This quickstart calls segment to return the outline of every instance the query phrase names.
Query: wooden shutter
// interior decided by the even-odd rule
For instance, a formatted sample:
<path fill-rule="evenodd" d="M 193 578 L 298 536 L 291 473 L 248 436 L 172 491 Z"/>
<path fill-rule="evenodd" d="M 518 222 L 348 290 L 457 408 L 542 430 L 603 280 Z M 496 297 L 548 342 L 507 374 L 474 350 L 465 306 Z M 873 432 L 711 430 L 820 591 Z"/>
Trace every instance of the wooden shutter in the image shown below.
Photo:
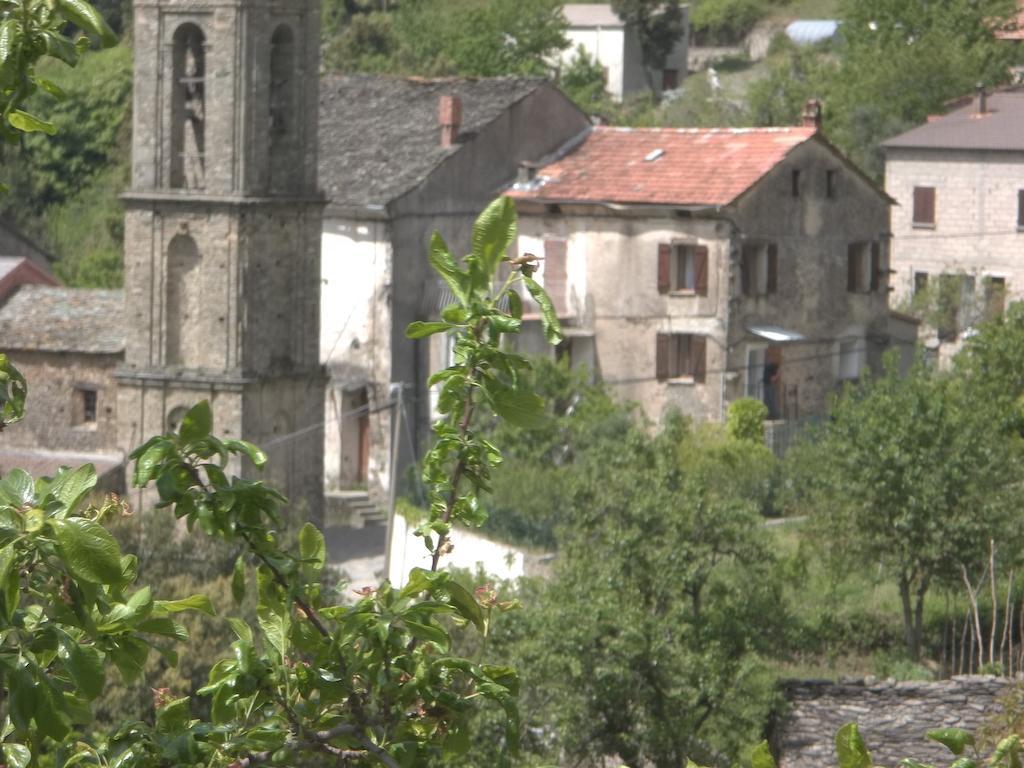
<path fill-rule="evenodd" d="M 749 296 L 753 295 L 753 287 L 755 283 L 756 253 L 750 246 L 744 246 L 742 251 L 741 266 L 741 287 L 743 296 Z"/>
<path fill-rule="evenodd" d="M 567 299 L 567 265 L 566 261 L 567 249 L 567 244 L 565 240 L 557 239 L 551 239 L 544 242 L 543 286 L 551 299 L 558 316 L 562 317 L 566 315 Z"/>
<path fill-rule="evenodd" d="M 778 263 L 778 246 L 773 243 L 768 245 L 767 252 L 767 279 L 766 294 L 773 294 L 777 292 L 778 278 L 777 279 Z"/>
<path fill-rule="evenodd" d="M 848 251 L 847 288 L 847 292 L 856 292 L 859 290 L 858 279 L 858 270 L 857 266 L 858 258 L 858 250 L 856 244 L 848 244 Z"/>
<path fill-rule="evenodd" d="M 935 223 L 935 187 L 915 187 L 913 193 L 913 223 L 931 225 Z"/>
<path fill-rule="evenodd" d="M 697 335 L 690 337 L 689 349 L 690 359 L 690 370 L 695 383 L 704 383 L 706 378 L 706 337 Z"/>
<path fill-rule="evenodd" d="M 669 347 L 671 340 L 671 334 L 658 333 L 656 343 L 656 379 L 662 381 L 669 379 Z"/>
<path fill-rule="evenodd" d="M 878 291 L 881 283 L 881 251 L 879 242 L 875 241 L 870 244 L 870 288 L 871 292 Z"/>
<path fill-rule="evenodd" d="M 697 246 L 693 248 L 694 270 L 694 289 L 696 294 L 702 296 L 706 296 L 708 292 L 708 248 L 705 246 Z"/>
<path fill-rule="evenodd" d="M 658 244 L 658 261 L 657 284 L 659 293 L 665 294 L 671 291 L 671 266 L 672 246 L 666 243 Z"/>

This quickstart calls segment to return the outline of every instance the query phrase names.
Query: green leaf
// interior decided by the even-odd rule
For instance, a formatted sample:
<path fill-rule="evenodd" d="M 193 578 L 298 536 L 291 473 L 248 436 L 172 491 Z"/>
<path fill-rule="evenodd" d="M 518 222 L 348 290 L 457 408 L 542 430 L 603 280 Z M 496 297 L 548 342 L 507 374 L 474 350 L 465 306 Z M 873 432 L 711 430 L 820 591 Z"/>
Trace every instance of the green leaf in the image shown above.
<path fill-rule="evenodd" d="M 63 521 L 56 519 L 51 520 L 58 546 L 66 565 L 73 575 L 82 580 L 98 584 L 120 584 L 122 577 L 121 554 L 117 543 L 109 533 L 100 525 L 93 521 L 81 518 L 76 518 Z"/>
<path fill-rule="evenodd" d="M 79 58 L 78 50 L 73 42 L 63 35 L 56 31 L 46 30 L 42 34 L 43 40 L 47 54 L 62 61 L 69 66 L 75 66 Z"/>
<path fill-rule="evenodd" d="M 212 410 L 208 401 L 204 400 L 192 407 L 183 418 L 180 429 L 180 436 L 185 443 L 194 443 L 209 436 L 212 430 L 213 422 Z"/>
<path fill-rule="evenodd" d="M 63 662 L 77 690 L 83 694 L 90 701 L 94 700 L 102 693 L 105 681 L 103 658 L 102 654 L 94 647 L 81 644 L 65 634 L 60 641 L 59 656 Z"/>
<path fill-rule="evenodd" d="M 4 761 L 9 768 L 27 768 L 31 760 L 31 752 L 25 745 L 17 743 L 3 743 L 2 748 L 4 757 Z"/>
<path fill-rule="evenodd" d="M 167 601 L 159 600 L 155 602 L 155 608 L 171 613 L 175 613 L 194 610 L 201 612 L 210 616 L 215 616 L 216 612 L 209 598 L 205 595 L 198 594 L 186 598 Z"/>
<path fill-rule="evenodd" d="M 157 469 L 170 452 L 172 447 L 164 440 L 156 438 L 141 454 L 137 460 L 133 477 L 133 484 L 137 487 L 143 487 L 151 481 L 156 474 Z"/>
<path fill-rule="evenodd" d="M 33 479 L 23 470 L 17 468 L 10 471 L 0 482 L 0 500 L 13 507 L 21 507 L 35 503 L 35 485 Z"/>
<path fill-rule="evenodd" d="M 776 768 L 776 763 L 772 755 L 767 741 L 761 741 L 752 751 L 750 761 L 751 768 Z"/>
<path fill-rule="evenodd" d="M 238 639 L 251 645 L 254 641 L 251 627 L 244 620 L 233 617 L 229 617 L 228 621 Z"/>
<path fill-rule="evenodd" d="M 496 413 L 511 424 L 526 429 L 535 429 L 544 426 L 548 420 L 544 408 L 544 402 L 538 395 L 531 391 L 524 389 L 513 389 L 505 387 L 493 387 L 485 387 L 493 408 Z"/>
<path fill-rule="evenodd" d="M 976 744 L 974 737 L 970 732 L 960 728 L 943 728 L 931 730 L 927 732 L 927 737 L 932 740 L 940 743 L 947 747 L 954 755 L 962 755 L 966 747 Z"/>
<path fill-rule="evenodd" d="M 521 319 L 523 312 L 522 299 L 518 291 L 511 287 L 506 293 L 509 304 L 509 314 L 516 319 Z"/>
<path fill-rule="evenodd" d="M 11 18 L 0 23 L 0 66 L 4 63 L 19 44 L 20 39 L 22 36 L 22 28 L 16 19 Z"/>
<path fill-rule="evenodd" d="M 287 654 L 289 623 L 288 616 L 276 613 L 265 608 L 258 610 L 258 622 L 267 640 L 278 652 L 283 657 Z"/>
<path fill-rule="evenodd" d="M 10 621 L 17 607 L 20 595 L 20 586 L 17 572 L 11 570 L 15 562 L 16 553 L 12 543 L 0 550 L 0 581 L 4 586 L 4 615 L 7 621 Z M 13 591 L 8 585 L 13 582 Z"/>
<path fill-rule="evenodd" d="M 516 238 L 517 216 L 513 201 L 508 196 L 502 196 L 491 202 L 474 223 L 472 239 L 472 250 L 488 283 L 494 278 L 498 265 Z"/>
<path fill-rule="evenodd" d="M 450 640 L 448 634 L 442 629 L 433 625 L 425 624 L 405 619 L 404 622 L 413 636 L 425 642 L 431 642 L 437 645 L 443 650 L 447 650 L 449 646 Z"/>
<path fill-rule="evenodd" d="M 1012 735 L 1001 740 L 994 751 L 990 761 L 990 766 L 1003 766 L 1003 768 L 1020 768 L 1021 764 L 1020 753 L 1020 738 L 1016 735 Z"/>
<path fill-rule="evenodd" d="M 83 31 L 98 38 L 104 47 L 111 47 L 117 44 L 117 37 L 100 13 L 87 2 L 83 0 L 58 0 L 58 6 L 66 18 Z"/>
<path fill-rule="evenodd" d="M 431 266 L 448 285 L 455 297 L 464 305 L 468 305 L 468 287 L 469 277 L 467 273 L 459 269 L 447 245 L 441 235 L 435 231 L 432 236 L 428 253 L 428 259 Z"/>
<path fill-rule="evenodd" d="M 313 525 L 307 522 L 300 531 L 299 536 L 300 555 L 303 561 L 312 566 L 313 571 L 317 574 L 323 569 L 326 561 L 326 549 L 323 534 Z"/>
<path fill-rule="evenodd" d="M 448 591 L 451 603 L 462 617 L 472 622 L 480 632 L 484 632 L 484 619 L 480 606 L 475 597 L 457 582 L 450 581 L 443 587 Z"/>
<path fill-rule="evenodd" d="M 406 337 L 412 339 L 418 339 L 423 338 L 450 330 L 453 326 L 447 322 L 435 321 L 426 322 L 420 321 L 416 321 L 409 324 L 406 330 Z"/>
<path fill-rule="evenodd" d="M 978 768 L 978 761 L 968 757 L 958 757 L 950 766 L 950 768 Z M 935 768 L 932 766 L 924 766 L 924 768 Z"/>
<path fill-rule="evenodd" d="M 228 440 L 223 443 L 230 450 L 242 453 L 248 457 L 255 467 L 262 468 L 267 462 L 267 454 L 257 446 L 249 442 L 242 440 Z"/>
<path fill-rule="evenodd" d="M 37 84 L 45 91 L 56 99 L 62 100 L 66 99 L 67 95 L 63 89 L 55 83 L 45 78 L 36 76 L 34 79 Z"/>
<path fill-rule="evenodd" d="M 8 115 L 8 121 L 14 128 L 27 133 L 40 132 L 53 136 L 56 132 L 56 126 L 52 123 L 20 110 L 15 110 Z"/>
<path fill-rule="evenodd" d="M 96 486 L 97 478 L 95 467 L 91 464 L 87 464 L 72 471 L 65 468 L 58 473 L 57 477 L 50 486 L 49 492 L 62 503 L 67 510 L 73 510 L 83 497 L 87 494 Z"/>
<path fill-rule="evenodd" d="M 835 743 L 838 760 L 839 768 L 872 768 L 872 761 L 870 755 L 861 737 L 856 723 L 848 723 L 840 728 L 836 734 Z"/>
<path fill-rule="evenodd" d="M 245 598 L 246 586 L 246 564 L 243 555 L 239 555 L 235 562 L 232 575 L 231 587 L 233 599 L 237 604 L 241 604 Z"/>
<path fill-rule="evenodd" d="M 523 279 L 529 292 L 540 307 L 543 331 L 548 342 L 553 345 L 560 343 L 563 338 L 561 327 L 553 303 L 543 288 L 533 278 L 523 275 Z"/>

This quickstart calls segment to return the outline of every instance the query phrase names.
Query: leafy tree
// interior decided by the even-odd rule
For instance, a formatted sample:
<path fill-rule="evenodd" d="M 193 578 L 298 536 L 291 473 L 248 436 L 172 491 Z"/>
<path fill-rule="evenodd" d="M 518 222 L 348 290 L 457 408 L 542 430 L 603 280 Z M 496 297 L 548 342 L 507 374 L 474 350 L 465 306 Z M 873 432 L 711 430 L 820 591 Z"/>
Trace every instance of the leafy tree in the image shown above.
<path fill-rule="evenodd" d="M 662 69 L 668 56 L 686 31 L 684 14 L 679 0 L 612 0 L 611 5 L 614 12 L 629 26 L 635 29 L 639 37 L 642 57 L 649 89 L 653 92 L 654 88 L 652 70 Z"/>
<path fill-rule="evenodd" d="M 1010 304 L 1003 315 L 977 327 L 977 333 L 966 340 L 962 349 L 955 359 L 955 368 L 964 384 L 966 395 L 976 408 L 983 409 L 988 413 L 993 427 L 1000 431 L 1024 435 L 1024 303 L 1015 302 Z"/>
<path fill-rule="evenodd" d="M 1020 440 L 997 432 L 977 404 L 964 397 L 959 381 L 928 369 L 919 361 L 905 378 L 899 377 L 893 357 L 889 359 L 886 375 L 847 390 L 835 404 L 829 421 L 817 439 L 793 450 L 789 456 L 793 482 L 798 492 L 798 508 L 812 516 L 817 539 L 835 563 L 880 567 L 897 585 L 902 606 L 906 651 L 914 662 L 921 656 L 924 599 L 933 586 L 960 582 L 962 565 L 970 568 L 986 559 L 990 540 L 1006 542 L 1011 550 L 1021 533 L 1015 510 L 1015 482 L 1020 472 Z"/>
<path fill-rule="evenodd" d="M 135 486 L 155 486 L 158 506 L 193 533 L 222 540 L 241 552 L 233 564 L 229 590 L 237 603 L 256 595 L 256 623 L 230 618 L 232 655 L 215 662 L 199 694 L 209 700 L 209 719 L 196 718 L 190 697 L 157 690 L 153 722 L 135 718 L 106 737 L 91 738 L 94 703 L 103 693 L 110 663 L 128 683 L 140 677 L 153 649 L 175 665 L 175 642 L 189 638 L 177 615 L 187 611 L 214 612 L 210 598 L 200 595 L 177 600 L 157 600 L 149 586 L 137 587 L 140 560 L 124 553 L 104 524 L 125 512 L 125 504 L 114 495 L 90 504 L 97 477 L 91 465 L 36 480 L 16 469 L 0 480 L 0 680 L 9 716 L 0 743 L 5 764 L 26 768 L 46 756 L 58 765 L 165 767 L 315 764 L 318 759 L 351 765 L 417 766 L 436 756 L 463 753 L 468 747 L 467 718 L 477 700 L 489 700 L 503 707 L 509 723 L 507 749 L 515 749 L 517 675 L 513 669 L 452 656 L 448 617 L 487 633 L 494 613 L 513 607 L 472 592 L 439 568 L 452 524 L 483 522 L 478 498 L 502 456 L 494 444 L 478 437 L 472 428 L 474 412 L 488 408 L 524 426 L 544 423 L 543 402 L 521 382 L 528 362 L 502 350 L 501 336 L 519 331 L 522 306 L 514 286 L 522 282 L 540 305 L 545 334 L 554 343 L 561 337 L 552 303 L 532 277 L 535 264 L 530 258 L 516 258 L 506 283 L 494 293 L 492 283 L 515 235 L 515 211 L 509 199 L 491 204 L 473 227 L 473 252 L 458 262 L 436 234 L 429 261 L 457 298 L 439 321 L 412 323 L 406 333 L 415 339 L 442 332 L 455 334 L 457 363 L 433 378 L 441 387 L 436 443 L 424 462 L 430 509 L 419 532 L 433 555 L 430 569 L 414 569 L 401 592 L 386 582 L 353 605 L 337 604 L 320 584 L 326 557 L 324 537 L 308 522 L 298 533 L 296 548 L 281 545 L 284 497 L 260 482 L 228 475 L 244 462 L 261 469 L 267 456 L 250 442 L 215 438 L 210 404 L 202 402 L 185 414 L 179 432 L 154 437 L 133 452 Z M 0 355 L 0 423 L 15 421 L 24 414 L 26 383 L 5 355 Z"/>
<path fill-rule="evenodd" d="M 324 60 L 330 69 L 338 71 L 368 71 L 435 76 L 459 75 L 464 76 L 539 75 L 548 74 L 551 56 L 568 45 L 564 34 L 567 24 L 557 0 L 407 0 L 394 12 L 352 17 L 352 22 L 328 47 Z"/>
<path fill-rule="evenodd" d="M 585 110 L 603 102 L 607 97 L 605 71 L 595 57 L 591 56 L 581 44 L 576 50 L 567 67 L 560 73 L 559 84 L 563 91 L 576 103 Z"/>
<path fill-rule="evenodd" d="M 560 554 L 550 583 L 530 583 L 519 596 L 529 608 L 501 623 L 490 641 L 492 650 L 509 655 L 524 672 L 522 707 L 525 728 L 522 748 L 542 763 L 595 764 L 614 755 L 627 766 L 681 766 L 689 759 L 725 761 L 758 738 L 774 697 L 773 677 L 759 658 L 773 634 L 769 624 L 781 619 L 779 586 L 757 508 L 733 481 L 737 468 L 722 463 L 720 455 L 697 446 L 700 440 L 682 420 L 674 420 L 655 438 L 642 428 L 631 428 L 583 461 L 562 511 L 565 523 L 559 530 Z"/>
<path fill-rule="evenodd" d="M 765 4 L 760 0 L 701 0 L 693 9 L 691 22 L 694 38 L 702 45 L 731 45 L 741 42 L 766 12 Z"/>

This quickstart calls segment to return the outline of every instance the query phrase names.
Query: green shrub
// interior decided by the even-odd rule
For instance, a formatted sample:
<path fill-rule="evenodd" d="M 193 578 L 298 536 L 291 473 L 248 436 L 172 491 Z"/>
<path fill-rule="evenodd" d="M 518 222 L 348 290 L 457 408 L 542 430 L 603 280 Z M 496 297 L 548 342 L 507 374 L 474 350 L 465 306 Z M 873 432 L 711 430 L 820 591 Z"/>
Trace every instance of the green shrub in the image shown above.
<path fill-rule="evenodd" d="M 708 45 L 731 45 L 740 43 L 751 30 L 766 14 L 766 9 L 761 0 L 702 0 L 693 11 L 691 17 L 691 24 L 693 39 L 697 44 Z"/>
<path fill-rule="evenodd" d="M 761 443 L 765 440 L 763 422 L 767 419 L 769 414 L 767 406 L 761 401 L 751 398 L 742 398 L 729 405 L 727 419 L 727 432 L 731 438 Z"/>

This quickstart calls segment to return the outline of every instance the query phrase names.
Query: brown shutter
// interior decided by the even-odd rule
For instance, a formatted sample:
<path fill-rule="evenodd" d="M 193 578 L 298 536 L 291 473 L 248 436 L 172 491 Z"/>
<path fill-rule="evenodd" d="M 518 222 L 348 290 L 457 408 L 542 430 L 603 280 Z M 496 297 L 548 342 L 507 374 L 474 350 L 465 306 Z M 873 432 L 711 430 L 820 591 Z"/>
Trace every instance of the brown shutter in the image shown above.
<path fill-rule="evenodd" d="M 656 349 L 656 379 L 662 381 L 669 379 L 669 345 L 671 341 L 671 335 L 660 333 L 657 334 Z"/>
<path fill-rule="evenodd" d="M 1024 189 L 1018 191 L 1018 210 L 1017 223 L 1018 227 L 1024 228 Z"/>
<path fill-rule="evenodd" d="M 559 239 L 551 239 L 544 241 L 543 287 L 551 299 L 558 316 L 563 318 L 566 314 L 567 302 L 567 241 Z"/>
<path fill-rule="evenodd" d="M 913 194 L 913 223 L 918 224 L 935 224 L 935 189 L 932 187 L 915 187 Z"/>
<path fill-rule="evenodd" d="M 767 254 L 768 263 L 767 264 L 767 294 L 773 294 L 777 292 L 778 280 L 777 276 L 778 266 L 778 246 L 773 243 L 768 245 Z"/>
<path fill-rule="evenodd" d="M 708 248 L 705 246 L 697 246 L 693 249 L 694 267 L 694 273 L 695 277 L 694 284 L 695 294 L 702 296 L 706 296 L 708 292 Z"/>
<path fill-rule="evenodd" d="M 706 337 L 694 335 L 690 337 L 689 351 L 690 353 L 690 370 L 695 383 L 704 383 L 706 378 Z"/>
<path fill-rule="evenodd" d="M 870 269 L 871 269 L 870 278 L 870 291 L 879 291 L 881 274 L 881 258 L 880 243 L 874 240 L 871 244 Z"/>
<path fill-rule="evenodd" d="M 658 291 L 663 294 L 668 293 L 671 289 L 671 264 L 672 248 L 670 244 L 663 243 L 658 245 L 658 268 L 657 279 Z"/>
<path fill-rule="evenodd" d="M 744 246 L 742 251 L 741 266 L 741 288 L 743 296 L 751 296 L 754 279 L 755 255 L 749 246 Z"/>
<path fill-rule="evenodd" d="M 859 288 L 858 283 L 858 271 L 857 266 L 858 256 L 856 244 L 849 244 L 847 258 L 848 262 L 847 277 L 847 292 L 857 292 Z"/>

